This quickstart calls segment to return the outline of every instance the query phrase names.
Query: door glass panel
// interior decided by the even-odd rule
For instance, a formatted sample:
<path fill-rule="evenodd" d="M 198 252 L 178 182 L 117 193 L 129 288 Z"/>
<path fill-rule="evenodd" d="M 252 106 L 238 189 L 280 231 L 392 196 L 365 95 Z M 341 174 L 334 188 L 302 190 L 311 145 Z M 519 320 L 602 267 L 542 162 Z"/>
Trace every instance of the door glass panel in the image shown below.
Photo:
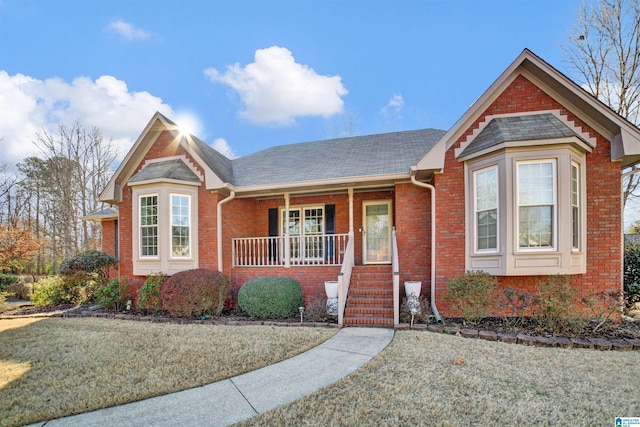
<path fill-rule="evenodd" d="M 388 262 L 391 260 L 390 253 L 390 235 L 389 212 L 389 203 L 382 204 L 373 204 L 365 206 L 365 255 L 365 262 Z"/>

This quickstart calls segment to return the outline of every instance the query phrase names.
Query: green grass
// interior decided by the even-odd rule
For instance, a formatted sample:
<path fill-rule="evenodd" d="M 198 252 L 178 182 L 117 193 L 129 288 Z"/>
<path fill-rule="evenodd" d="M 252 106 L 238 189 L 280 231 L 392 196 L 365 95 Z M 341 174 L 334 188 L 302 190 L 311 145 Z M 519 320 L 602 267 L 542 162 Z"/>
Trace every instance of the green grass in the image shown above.
<path fill-rule="evenodd" d="M 419 425 L 448 426 L 471 425 L 554 425 L 593 426 L 614 425 L 615 416 L 640 416 L 640 397 L 638 393 L 640 376 L 640 351 L 625 352 L 529 347 L 425 332 L 399 331 L 390 345 L 374 359 L 352 375 L 316 393 L 241 423 L 249 426 L 352 425 Z"/>
<path fill-rule="evenodd" d="M 0 319 L 0 426 L 16 426 L 116 405 L 199 386 L 248 372 L 293 356 L 317 345 L 336 333 L 335 329 L 291 327 L 194 325 L 164 324 L 85 318 L 70 319 L 50 318 L 44 320 L 30 319 Z"/>

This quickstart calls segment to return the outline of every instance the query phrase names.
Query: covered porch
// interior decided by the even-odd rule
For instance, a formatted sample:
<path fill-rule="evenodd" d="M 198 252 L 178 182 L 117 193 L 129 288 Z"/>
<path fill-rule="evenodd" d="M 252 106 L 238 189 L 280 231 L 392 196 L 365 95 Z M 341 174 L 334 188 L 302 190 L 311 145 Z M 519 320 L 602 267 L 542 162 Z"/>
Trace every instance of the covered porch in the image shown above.
<path fill-rule="evenodd" d="M 231 277 L 236 288 L 252 278 L 267 276 L 293 277 L 301 283 L 306 302 L 314 298 L 325 299 L 324 281 L 339 281 L 338 324 L 361 324 L 382 325 L 376 316 L 386 317 L 389 326 L 398 325 L 401 297 L 404 293 L 400 288 L 401 279 L 420 280 L 428 285 L 430 262 L 430 201 L 429 192 L 408 182 L 376 187 L 360 187 L 299 193 L 287 192 L 277 195 L 239 198 L 224 207 L 224 218 L 240 210 L 244 210 L 244 221 L 232 230 L 224 229 L 225 241 L 229 242 Z M 358 302 L 367 306 L 361 310 L 357 308 Z M 412 207 L 407 207 L 407 200 L 413 201 Z"/>

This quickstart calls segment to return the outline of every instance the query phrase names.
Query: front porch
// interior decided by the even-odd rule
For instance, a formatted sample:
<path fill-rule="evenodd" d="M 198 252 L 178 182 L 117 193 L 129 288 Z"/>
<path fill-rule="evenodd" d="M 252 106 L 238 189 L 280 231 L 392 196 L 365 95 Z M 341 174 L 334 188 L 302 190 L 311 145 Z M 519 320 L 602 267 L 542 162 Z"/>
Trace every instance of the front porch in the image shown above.
<path fill-rule="evenodd" d="M 272 276 L 294 278 L 301 284 L 306 304 L 319 300 L 326 301 L 324 281 L 339 281 L 339 324 L 365 326 L 392 326 L 399 323 L 400 283 L 405 280 L 421 280 L 426 287 L 430 283 L 431 227 L 430 192 L 407 181 L 376 188 L 350 188 L 318 193 L 272 195 L 261 198 L 242 197 L 224 205 L 223 221 L 227 271 L 236 290 L 249 280 L 260 277 Z"/>

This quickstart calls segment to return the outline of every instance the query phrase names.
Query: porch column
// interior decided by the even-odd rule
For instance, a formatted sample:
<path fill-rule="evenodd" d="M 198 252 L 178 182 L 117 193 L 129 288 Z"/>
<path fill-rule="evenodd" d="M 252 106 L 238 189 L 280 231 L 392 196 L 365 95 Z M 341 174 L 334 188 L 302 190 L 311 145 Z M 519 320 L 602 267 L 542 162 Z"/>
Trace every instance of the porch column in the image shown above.
<path fill-rule="evenodd" d="M 289 219 L 290 197 L 289 193 L 284 193 L 285 207 L 285 218 L 284 222 L 285 226 L 284 247 L 285 263 L 285 268 L 290 268 L 291 264 L 290 263 L 290 240 Z"/>

